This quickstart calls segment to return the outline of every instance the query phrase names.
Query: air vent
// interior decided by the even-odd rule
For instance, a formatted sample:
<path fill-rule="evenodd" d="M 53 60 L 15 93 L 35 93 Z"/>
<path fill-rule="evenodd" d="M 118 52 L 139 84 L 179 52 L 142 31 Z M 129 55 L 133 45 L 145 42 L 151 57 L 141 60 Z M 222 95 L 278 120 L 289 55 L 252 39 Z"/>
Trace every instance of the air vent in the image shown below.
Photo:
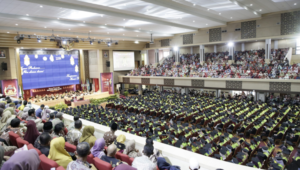
<path fill-rule="evenodd" d="M 235 31 L 242 31 L 240 30 L 242 29 L 239 28 L 235 29 Z"/>
<path fill-rule="evenodd" d="M 222 30 L 222 33 L 227 33 L 227 30 Z"/>

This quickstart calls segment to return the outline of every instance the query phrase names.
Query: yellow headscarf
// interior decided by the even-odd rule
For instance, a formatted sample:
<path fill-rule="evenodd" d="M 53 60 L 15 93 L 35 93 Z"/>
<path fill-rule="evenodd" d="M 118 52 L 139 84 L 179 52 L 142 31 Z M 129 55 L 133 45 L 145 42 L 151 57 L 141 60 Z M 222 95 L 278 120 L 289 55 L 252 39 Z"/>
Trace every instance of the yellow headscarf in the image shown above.
<path fill-rule="evenodd" d="M 126 140 L 126 136 L 122 134 L 118 136 L 116 140 L 117 140 L 118 144 L 117 142 L 117 149 L 118 147 L 117 151 L 121 150 L 122 147 L 122 151 L 125 146 L 125 145 L 118 146 L 120 145 L 118 143 L 124 144 Z"/>
<path fill-rule="evenodd" d="M 95 130 L 93 126 L 85 126 L 83 130 L 82 136 L 81 137 L 79 141 L 80 143 L 83 142 L 88 142 L 90 146 L 91 149 L 94 145 L 96 140 L 96 137 L 94 135 Z"/>
<path fill-rule="evenodd" d="M 50 145 L 50 149 L 49 153 L 48 158 L 56 162 L 59 166 L 63 166 L 66 170 L 68 164 L 73 161 L 71 157 L 68 153 L 64 148 L 65 144 L 65 141 L 63 137 L 58 137 L 60 138 L 55 138 L 51 141 Z"/>

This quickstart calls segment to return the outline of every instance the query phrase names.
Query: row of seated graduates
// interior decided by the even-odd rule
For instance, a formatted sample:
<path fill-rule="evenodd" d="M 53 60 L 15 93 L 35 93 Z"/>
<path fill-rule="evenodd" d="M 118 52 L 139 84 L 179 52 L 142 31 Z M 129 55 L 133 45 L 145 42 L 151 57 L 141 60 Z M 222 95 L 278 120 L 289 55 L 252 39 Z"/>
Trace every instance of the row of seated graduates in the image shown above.
<path fill-rule="evenodd" d="M 237 163 L 246 164 L 258 149 L 260 138 L 246 142 L 242 137 L 240 140 L 232 135 L 239 127 L 245 127 L 244 132 L 245 134 L 248 130 L 252 132 L 255 127 L 259 130 L 254 131 L 256 135 L 262 131 L 262 127 L 271 123 L 265 121 L 266 119 L 265 115 L 270 118 L 278 117 L 275 122 L 274 131 L 279 124 L 280 126 L 287 113 L 292 116 L 293 114 L 289 112 L 289 108 L 285 107 L 277 113 L 271 112 L 269 107 L 265 104 L 261 104 L 261 108 L 257 108 L 249 106 L 252 111 L 246 115 L 240 114 L 239 109 L 232 112 L 239 112 L 235 115 L 245 118 L 246 123 L 243 123 L 240 119 L 236 118 L 226 120 L 227 115 L 222 113 L 219 109 L 216 109 L 220 116 L 225 116 L 225 119 L 218 120 L 219 117 L 215 114 L 209 111 L 213 106 L 203 111 L 207 113 L 200 116 L 196 117 L 192 127 L 189 127 L 189 123 L 183 123 L 181 126 L 181 121 L 177 121 L 177 123 L 170 124 L 165 122 L 161 117 L 157 117 L 153 120 L 152 116 L 144 114 L 143 111 L 134 113 L 125 111 L 125 115 L 120 113 L 120 107 L 110 106 L 113 109 L 106 108 L 104 114 L 109 116 L 102 116 L 103 124 L 109 125 L 111 120 L 118 122 L 123 125 L 121 130 L 130 132 L 130 133 L 142 136 L 152 137 L 158 141 L 169 144 L 199 153 L 204 153 L 203 150 L 208 149 L 215 146 L 217 148 L 208 156 L 213 156 L 218 157 L 218 151 L 224 151 L 224 146 L 230 145 L 235 146 L 238 140 L 243 143 L 239 144 L 240 149 L 237 148 L 233 153 L 232 156 L 236 156 L 236 158 L 241 158 L 244 152 L 237 152 L 243 148 L 249 148 L 248 150 L 250 157 Z M 241 101 L 239 105 L 235 105 L 228 107 L 228 111 L 232 108 L 240 108 L 245 101 Z M 256 167 L 264 167 L 267 165 L 264 161 Z M 150 123 L 146 121 L 142 122 L 145 117 L 155 123 Z M 271 156 L 273 147 L 269 143 L 271 152 L 268 156 Z M 254 125 L 252 123 L 248 124 L 250 119 L 253 122 L 259 122 Z M 214 127 L 215 124 L 218 128 L 214 130 L 209 127 Z M 274 144 L 273 139 L 270 139 L 270 143 Z M 141 113 L 145 115 L 144 117 L 137 114 Z M 138 124 L 141 128 L 135 127 Z M 117 120 L 113 120 L 117 116 Z M 219 127 L 223 124 L 223 128 Z M 220 135 L 223 131 L 224 135 Z M 179 140 L 175 140 L 176 136 Z M 231 158 L 230 154 L 227 158 Z M 257 153 L 257 156 L 262 155 Z M 225 104 L 230 102 L 228 100 Z M 274 133 L 271 131 L 270 135 Z M 222 123 L 218 124 L 221 120 Z M 138 118 L 134 118 L 135 115 Z"/>

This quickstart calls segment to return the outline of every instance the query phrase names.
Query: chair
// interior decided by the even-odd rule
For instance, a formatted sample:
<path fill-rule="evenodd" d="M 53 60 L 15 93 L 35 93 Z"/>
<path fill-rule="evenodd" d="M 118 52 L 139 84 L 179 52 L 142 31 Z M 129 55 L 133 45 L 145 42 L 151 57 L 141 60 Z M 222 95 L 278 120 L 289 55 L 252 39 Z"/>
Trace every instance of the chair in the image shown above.
<path fill-rule="evenodd" d="M 39 166 L 41 166 L 43 170 L 50 170 L 52 168 L 56 168 L 60 166 L 54 161 L 48 158 L 43 154 L 39 156 L 39 157 L 41 161 L 41 165 Z"/>
<path fill-rule="evenodd" d="M 20 148 L 24 146 L 25 145 L 29 145 L 29 142 L 25 140 L 23 140 L 23 139 L 19 137 L 19 138 L 16 139 L 17 144 L 18 148 Z"/>
<path fill-rule="evenodd" d="M 55 169 L 57 170 L 65 170 L 64 167 L 60 166 L 57 168 Z"/>
<path fill-rule="evenodd" d="M 42 155 L 41 151 L 33 146 L 34 145 L 31 144 L 27 145 L 28 149 L 28 150 L 33 149 L 35 149 L 38 153 L 38 155 Z"/>
<path fill-rule="evenodd" d="M 76 146 L 67 142 L 65 142 L 65 149 L 69 152 L 70 152 L 74 153 L 76 150 Z"/>
<path fill-rule="evenodd" d="M 19 135 L 11 131 L 9 133 L 9 138 L 11 145 L 18 146 L 17 143 L 16 139 L 20 137 Z"/>
<path fill-rule="evenodd" d="M 131 164 L 130 157 L 127 155 L 122 153 L 118 154 L 120 155 L 120 160 L 129 164 L 130 166 Z"/>
<path fill-rule="evenodd" d="M 100 170 L 112 170 L 112 165 L 109 163 L 99 159 L 100 158 L 95 157 L 97 158 L 93 158 L 95 167 Z"/>
<path fill-rule="evenodd" d="M 68 131 L 68 130 L 65 126 L 64 131 L 65 135 L 67 135 Z"/>
<path fill-rule="evenodd" d="M 134 158 L 131 158 L 130 156 L 129 160 L 129 164 L 131 167 L 133 160 L 134 162 Z"/>
<path fill-rule="evenodd" d="M 89 164 L 94 164 L 94 160 L 93 162 L 94 157 L 93 154 L 89 154 L 91 155 L 88 155 L 87 160 L 87 162 L 91 163 Z"/>

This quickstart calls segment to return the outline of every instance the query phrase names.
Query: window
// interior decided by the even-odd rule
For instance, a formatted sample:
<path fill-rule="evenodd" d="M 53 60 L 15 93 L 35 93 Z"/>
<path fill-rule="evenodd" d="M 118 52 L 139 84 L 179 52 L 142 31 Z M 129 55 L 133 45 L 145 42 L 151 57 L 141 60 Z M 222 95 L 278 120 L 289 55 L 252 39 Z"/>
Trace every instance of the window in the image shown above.
<path fill-rule="evenodd" d="M 300 54 L 300 38 L 298 38 L 296 42 L 296 54 Z"/>

